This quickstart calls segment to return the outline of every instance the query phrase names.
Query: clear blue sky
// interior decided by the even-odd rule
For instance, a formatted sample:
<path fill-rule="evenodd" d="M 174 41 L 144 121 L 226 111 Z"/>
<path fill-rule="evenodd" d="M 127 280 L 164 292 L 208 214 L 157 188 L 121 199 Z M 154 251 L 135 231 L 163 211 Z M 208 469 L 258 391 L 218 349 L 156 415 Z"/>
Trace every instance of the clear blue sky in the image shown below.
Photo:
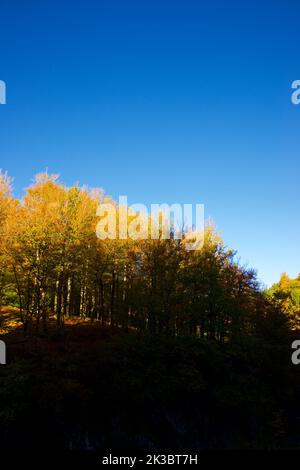
<path fill-rule="evenodd" d="M 14 177 L 15 194 L 20 197 L 34 175 L 44 169 L 61 174 L 61 179 L 69 185 L 77 181 L 94 187 L 101 186 L 113 197 L 123 194 L 128 195 L 129 203 L 205 203 L 207 217 L 212 217 L 228 245 L 238 250 L 242 262 L 257 268 L 259 278 L 268 284 L 277 280 L 282 270 L 295 277 L 300 271 L 300 187 L 299 182 L 300 106 L 291 105 L 291 82 L 300 78 L 300 8 L 298 0 L 266 1 L 177 1 L 53 0 L 1 1 L 0 10 L 0 78 L 7 82 L 7 106 L 0 106 L 0 166 Z"/>

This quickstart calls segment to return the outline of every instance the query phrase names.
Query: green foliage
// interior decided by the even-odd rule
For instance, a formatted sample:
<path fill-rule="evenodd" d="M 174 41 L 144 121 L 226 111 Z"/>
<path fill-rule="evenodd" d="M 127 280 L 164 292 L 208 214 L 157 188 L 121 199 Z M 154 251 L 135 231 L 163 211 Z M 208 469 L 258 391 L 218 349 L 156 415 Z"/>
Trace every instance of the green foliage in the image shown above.
<path fill-rule="evenodd" d="M 292 327 L 295 329 L 300 329 L 300 275 L 295 279 L 290 279 L 285 272 L 281 276 L 280 281 L 272 286 L 271 288 L 266 291 L 266 296 L 271 299 L 281 308 L 283 312 L 285 312 L 289 319 Z"/>

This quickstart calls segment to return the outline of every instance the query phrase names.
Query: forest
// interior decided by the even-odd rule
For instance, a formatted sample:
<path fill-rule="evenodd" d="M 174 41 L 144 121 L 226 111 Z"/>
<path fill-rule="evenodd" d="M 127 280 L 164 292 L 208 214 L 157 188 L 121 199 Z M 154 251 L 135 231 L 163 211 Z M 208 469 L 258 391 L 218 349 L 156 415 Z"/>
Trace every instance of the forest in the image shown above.
<path fill-rule="evenodd" d="M 278 284 L 267 290 L 258 282 L 255 270 L 242 266 L 237 260 L 236 252 L 226 246 L 212 224 L 206 225 L 203 249 L 196 251 L 186 251 L 184 239 L 132 240 L 99 240 L 96 235 L 98 205 L 111 199 L 100 190 L 78 186 L 66 187 L 56 175 L 38 174 L 22 200 L 14 199 L 11 180 L 7 174 L 0 173 L 0 338 L 7 343 L 8 365 L 0 367 L 0 447 L 84 449 L 102 449 L 108 446 L 143 449 L 179 448 L 183 449 L 230 448 L 299 448 L 299 371 L 290 361 L 292 340 L 297 339 L 300 316 L 300 278 L 293 280 L 283 273 Z M 41 421 L 44 431 L 40 433 Z"/>

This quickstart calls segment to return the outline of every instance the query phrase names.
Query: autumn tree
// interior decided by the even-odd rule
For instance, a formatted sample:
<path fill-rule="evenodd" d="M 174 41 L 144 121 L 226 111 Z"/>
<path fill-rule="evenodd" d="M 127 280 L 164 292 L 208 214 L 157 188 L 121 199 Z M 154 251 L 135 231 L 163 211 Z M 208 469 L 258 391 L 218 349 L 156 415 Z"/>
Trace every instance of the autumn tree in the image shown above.
<path fill-rule="evenodd" d="M 267 298 L 272 299 L 281 310 L 286 313 L 289 319 L 291 324 L 294 329 L 300 329 L 300 275 L 295 279 L 291 279 L 286 273 L 282 273 L 279 282 L 274 284 L 271 288 L 266 291 Z"/>
<path fill-rule="evenodd" d="M 38 174 L 32 185 L 28 188 L 22 202 L 12 199 L 10 181 L 7 175 L 1 174 L 0 183 L 0 229 L 2 240 L 0 255 L 1 271 L 1 293 L 5 282 L 11 282 L 18 299 L 20 315 L 25 331 L 39 332 L 41 327 L 46 334 L 51 318 L 61 330 L 67 317 L 97 320 L 104 325 L 142 330 L 157 336 L 170 336 L 190 335 L 215 341 L 222 344 L 253 333 L 256 317 L 268 302 L 285 311 L 287 315 L 297 317 L 299 310 L 299 280 L 291 281 L 286 275 L 281 278 L 280 283 L 269 292 L 270 300 L 266 300 L 257 281 L 255 272 L 240 265 L 236 259 L 236 253 L 225 246 L 223 240 L 211 224 L 206 224 L 203 247 L 199 250 L 188 250 L 186 245 L 188 238 L 184 232 L 182 239 L 176 239 L 172 230 L 168 240 L 163 235 L 163 226 L 160 226 L 157 239 L 138 237 L 119 237 L 120 225 L 116 225 L 116 239 L 98 239 L 96 229 L 99 219 L 97 208 L 107 201 L 113 203 L 117 216 L 121 208 L 99 190 L 92 190 L 75 185 L 69 188 L 60 182 L 57 175 Z M 133 221 L 138 225 L 138 215 L 128 212 L 129 221 Z"/>

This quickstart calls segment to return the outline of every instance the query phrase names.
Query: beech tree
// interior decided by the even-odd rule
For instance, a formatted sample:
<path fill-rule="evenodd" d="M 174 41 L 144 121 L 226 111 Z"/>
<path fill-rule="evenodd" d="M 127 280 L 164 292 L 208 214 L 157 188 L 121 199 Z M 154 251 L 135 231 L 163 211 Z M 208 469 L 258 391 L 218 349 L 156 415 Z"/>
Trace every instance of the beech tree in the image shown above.
<path fill-rule="evenodd" d="M 185 238 L 178 240 L 171 235 L 170 239 L 163 239 L 161 229 L 158 239 L 135 240 L 129 239 L 101 240 L 95 235 L 98 219 L 97 206 L 110 200 L 100 189 L 92 190 L 75 185 L 69 188 L 59 182 L 57 175 L 38 174 L 33 184 L 28 188 L 22 201 L 14 200 L 11 194 L 11 184 L 7 175 L 0 174 L 0 229 L 2 241 L 0 255 L 0 295 L 6 282 L 10 282 L 17 296 L 19 310 L 25 333 L 42 331 L 47 334 L 50 322 L 56 323 L 57 328 L 62 329 L 66 318 L 80 318 L 100 321 L 104 325 L 148 331 L 151 335 L 192 335 L 223 343 L 246 334 L 250 334 L 264 299 L 254 271 L 239 265 L 233 250 L 227 248 L 211 224 L 206 225 L 203 249 L 194 251 L 187 251 Z"/>

